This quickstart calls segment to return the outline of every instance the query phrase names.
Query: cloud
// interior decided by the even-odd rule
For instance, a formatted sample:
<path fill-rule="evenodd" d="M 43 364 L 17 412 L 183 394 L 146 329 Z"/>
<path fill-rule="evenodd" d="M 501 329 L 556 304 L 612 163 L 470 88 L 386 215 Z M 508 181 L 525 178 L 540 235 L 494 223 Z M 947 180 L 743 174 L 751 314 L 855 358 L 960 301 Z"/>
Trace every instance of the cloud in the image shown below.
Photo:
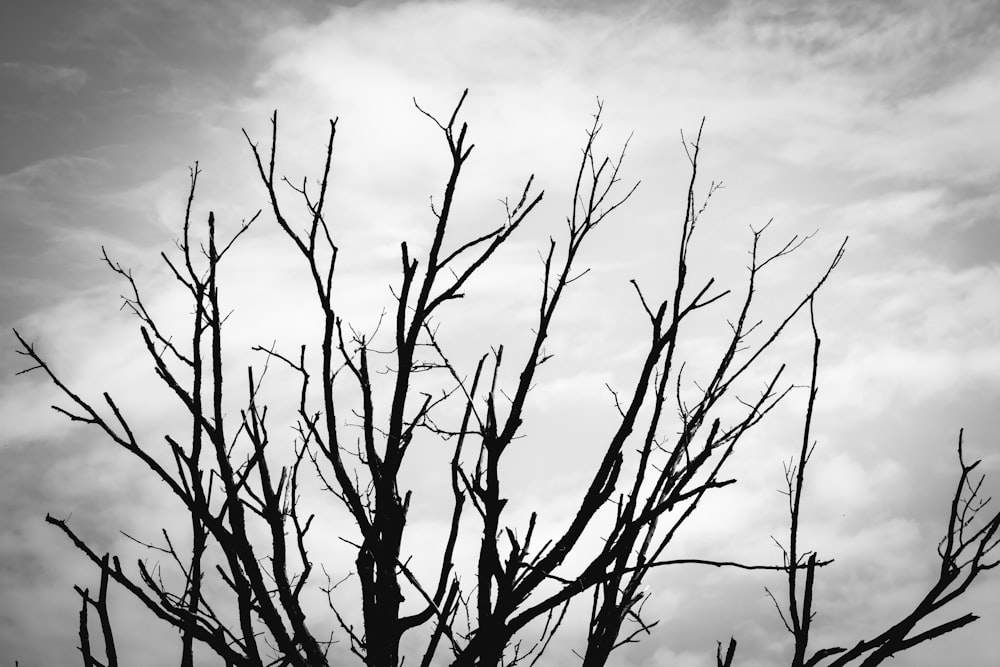
<path fill-rule="evenodd" d="M 1000 359 L 997 355 L 995 342 L 1000 334 L 1000 318 L 992 304 L 1000 287 L 1000 274 L 996 265 L 975 267 L 956 272 L 940 265 L 917 263 L 911 259 L 908 266 L 891 271 L 870 272 L 843 280 L 838 287 L 844 300 L 837 317 L 856 324 L 852 330 L 837 333 L 833 349 L 838 361 L 828 374 L 823 398 L 837 408 L 863 411 L 879 409 L 871 397 L 906 396 L 906 405 L 899 404 L 900 409 L 914 409 L 918 404 L 956 395 L 965 387 L 996 386 L 1000 378 Z M 862 313 L 852 304 L 868 304 Z M 865 387 L 865 391 L 857 392 L 857 386 Z"/>
<path fill-rule="evenodd" d="M 176 232 L 150 224 L 149 205 L 142 197 L 121 196 L 121 188 L 128 188 L 128 178 L 114 161 L 90 156 L 68 155 L 40 161 L 10 174 L 0 175 L 0 217 L 4 224 L 4 243 L 0 251 L 3 260 L 0 273 L 8 288 L 0 299 L 3 321 L 8 327 L 34 310 L 78 297 L 89 287 L 107 284 L 110 274 L 101 262 L 101 246 L 107 247 L 109 253 L 130 265 L 149 264 L 149 256 L 145 250 L 152 243 L 163 243 Z"/>
<path fill-rule="evenodd" d="M 1 62 L 0 67 L 0 78 L 10 78 L 21 82 L 37 90 L 51 91 L 65 93 L 75 93 L 85 86 L 88 80 L 87 72 L 79 67 L 70 67 L 36 63 L 8 62 Z"/>

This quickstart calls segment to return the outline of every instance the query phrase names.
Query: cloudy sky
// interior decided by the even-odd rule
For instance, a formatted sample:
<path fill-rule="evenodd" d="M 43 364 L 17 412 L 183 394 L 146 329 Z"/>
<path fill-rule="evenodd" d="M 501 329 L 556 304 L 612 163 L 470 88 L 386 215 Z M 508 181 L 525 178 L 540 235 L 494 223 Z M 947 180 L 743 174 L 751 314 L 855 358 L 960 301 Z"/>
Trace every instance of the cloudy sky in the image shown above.
<path fill-rule="evenodd" d="M 701 174 L 723 184 L 699 229 L 696 273 L 739 288 L 751 230 L 774 218 L 764 242 L 775 249 L 792 235 L 816 235 L 762 283 L 761 317 L 775 317 L 813 281 L 846 235 L 849 252 L 816 305 L 824 348 L 813 476 L 805 501 L 806 543 L 837 562 L 821 574 L 816 631 L 831 643 L 852 644 L 917 602 L 931 579 L 957 464 L 954 442 L 964 426 L 969 458 L 979 458 L 1000 490 L 997 401 L 1000 396 L 1000 130 L 1000 12 L 992 1 L 799 3 L 789 0 L 674 2 L 401 2 L 239 1 L 17 0 L 0 4 L 0 324 L 32 338 L 63 377 L 91 397 L 109 389 L 129 410 L 138 431 L 156 440 L 174 417 L 137 346 L 135 323 L 117 309 L 120 286 L 99 263 L 101 245 L 136 272 L 148 301 L 166 322 L 181 327 L 188 310 L 157 259 L 178 235 L 191 164 L 201 162 L 199 219 L 212 209 L 229 231 L 266 204 L 240 128 L 265 139 L 272 110 L 280 112 L 279 170 L 298 180 L 320 167 L 327 118 L 339 117 L 332 214 L 342 249 L 342 311 L 361 330 L 372 330 L 391 298 L 401 239 L 421 248 L 431 227 L 428 196 L 439 195 L 448 164 L 437 130 L 412 104 L 446 115 L 467 86 L 471 92 L 463 112 L 476 145 L 458 209 L 469 230 L 503 219 L 497 199 L 514 195 L 532 172 L 547 196 L 526 230 L 472 288 L 449 331 L 470 352 L 527 336 L 540 273 L 536 249 L 561 231 L 580 147 L 599 98 L 605 102 L 600 150 L 614 154 L 634 132 L 622 174 L 641 188 L 582 256 L 591 273 L 575 287 L 550 344 L 557 358 L 540 379 L 517 476 L 518 507 L 539 507 L 552 526 L 564 518 L 615 411 L 603 383 L 626 387 L 645 331 L 628 279 L 666 296 L 688 172 L 679 132 L 693 133 L 706 116 Z M 77 661 L 75 584 L 94 586 L 93 571 L 43 520 L 46 512 L 68 517 L 101 548 L 131 555 L 117 529 L 156 531 L 178 519 L 136 466 L 86 429 L 73 428 L 47 409 L 58 397 L 37 375 L 14 376 L 24 365 L 10 336 L 0 360 L 0 660 L 36 667 Z M 713 665 L 715 641 L 737 635 L 743 665 L 779 664 L 789 644 L 763 588 L 782 589 L 777 576 L 687 571 L 657 578 L 649 607 L 664 620 L 644 642 L 620 654 L 621 664 Z M 732 462 L 739 486 L 720 492 L 672 555 L 733 554 L 762 563 L 781 558 L 770 537 L 783 534 L 782 462 L 794 454 L 804 392 L 798 392 Z M 267 214 L 234 254 L 229 272 L 233 363 L 248 363 L 250 345 L 308 340 L 310 298 L 301 291 L 301 270 Z M 994 633 L 1000 621 L 1000 577 L 985 580 L 938 621 L 975 611 L 980 622 L 896 660 L 897 665 L 996 665 Z M 120 618 L 129 665 L 169 666 L 154 624 L 140 613 Z M 736 306 L 733 300 L 708 313 L 683 350 L 696 364 Z M 808 330 L 800 321 L 783 348 L 797 383 L 807 382 Z M 435 488 L 413 481 L 427 511 L 422 530 L 433 531 Z M 570 631 L 549 657 L 553 665 L 576 665 Z"/>

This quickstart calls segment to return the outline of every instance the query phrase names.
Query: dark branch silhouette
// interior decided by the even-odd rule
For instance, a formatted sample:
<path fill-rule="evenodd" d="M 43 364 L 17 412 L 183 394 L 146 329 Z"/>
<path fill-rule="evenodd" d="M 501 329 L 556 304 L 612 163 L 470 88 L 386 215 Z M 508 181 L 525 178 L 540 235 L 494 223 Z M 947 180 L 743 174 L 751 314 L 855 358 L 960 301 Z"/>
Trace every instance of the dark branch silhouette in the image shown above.
<path fill-rule="evenodd" d="M 518 355 L 484 341 L 472 367 L 462 365 L 437 333 L 475 295 L 472 280 L 519 231 L 544 198 L 531 176 L 489 231 L 463 236 L 454 218 L 464 171 L 474 147 L 461 114 L 467 90 L 445 121 L 416 105 L 440 132 L 449 161 L 441 199 L 430 208 L 433 224 L 426 253 L 415 256 L 403 240 L 394 308 L 374 332 L 362 334 L 341 318 L 335 274 L 340 251 L 327 218 L 337 121 L 330 121 L 317 187 L 277 177 L 278 115 L 272 116 L 270 148 L 262 148 L 245 132 L 270 214 L 302 261 L 321 318 L 317 349 L 255 346 L 264 366 L 246 368 L 245 381 L 225 365 L 224 258 L 261 215 L 259 211 L 223 241 L 211 212 L 200 244 L 192 221 L 199 166 L 193 166 L 177 256 L 161 256 L 191 306 L 188 338 L 174 342 L 149 312 L 133 274 L 104 253 L 103 260 L 128 285 L 122 303 L 139 321 L 139 332 L 157 379 L 169 389 L 188 415 L 183 434 L 167 433 L 162 444 L 142 441 L 110 394 L 96 401 L 76 393 L 18 331 L 19 352 L 61 392 L 64 404 L 53 409 L 72 420 L 95 427 L 165 484 L 189 521 L 183 541 L 163 530 L 156 540 L 125 535 L 163 561 L 154 566 L 141 559 L 132 569 L 93 545 L 64 519 L 45 517 L 101 572 L 97 597 L 80 587 L 79 647 L 86 667 L 114 667 L 119 663 L 108 608 L 111 582 L 179 633 L 178 665 L 194 667 L 196 654 L 213 654 L 230 667 L 331 665 L 330 644 L 339 641 L 363 664 L 374 667 L 402 666 L 404 635 L 424 644 L 411 661 L 467 667 L 536 664 L 563 626 L 570 605 L 590 603 L 585 642 L 577 653 L 586 667 L 612 664 L 611 653 L 654 632 L 660 620 L 645 617 L 649 574 L 659 568 L 690 565 L 780 572 L 787 582 L 787 601 L 771 596 L 795 644 L 791 666 L 872 664 L 976 620 L 970 613 L 913 635 L 915 624 L 962 594 L 979 574 L 993 567 L 1000 514 L 988 517 L 959 440 L 960 478 L 941 545 L 939 580 L 906 618 L 850 648 L 831 647 L 809 653 L 818 569 L 833 563 L 803 549 L 798 540 L 819 364 L 819 337 L 813 320 L 815 346 L 803 437 L 797 461 L 786 469 L 791 525 L 781 564 L 705 559 L 672 553 L 673 540 L 707 496 L 737 482 L 726 466 L 742 439 L 793 391 L 782 364 L 769 369 L 763 357 L 807 306 L 809 310 L 844 254 L 845 241 L 776 321 L 754 321 L 759 279 L 809 239 L 795 236 L 773 253 L 762 248 L 767 225 L 751 232 L 749 264 L 722 349 L 705 378 L 687 382 L 678 348 L 695 313 L 723 309 L 731 292 L 710 279 L 692 285 L 688 266 L 702 215 L 721 184 L 698 189 L 703 127 L 683 145 L 691 165 L 671 291 L 659 298 L 631 282 L 648 324 L 645 347 L 625 389 L 610 389 L 618 415 L 570 520 L 543 535 L 537 511 L 521 524 L 506 512 L 511 491 L 504 457 L 521 445 L 522 429 L 565 295 L 588 270 L 580 265 L 581 250 L 631 198 L 639 184 L 623 184 L 627 143 L 611 157 L 598 152 L 603 108 L 599 101 L 572 178 L 573 197 L 562 238 L 551 238 L 541 254 L 541 287 L 526 350 Z M 404 547 L 413 495 L 404 472 L 426 446 L 427 439 L 448 447 L 449 501 L 440 518 L 447 528 L 445 540 L 424 547 L 433 554 L 433 572 L 414 567 Z M 261 389 L 271 362 L 296 380 L 294 443 L 274 437 Z M 349 519 L 339 524 L 309 511 L 302 489 L 314 479 L 341 504 Z M 317 561 L 310 538 L 319 530 L 337 535 L 352 554 L 351 564 Z M 736 665 L 736 638 L 715 653 L 719 667 Z M 764 376 L 753 398 L 737 395 L 737 381 Z M 324 593 L 331 613 L 317 615 L 306 599 Z M 90 609 L 102 634 L 103 660 L 95 656 Z M 459 563 L 462 546 L 476 555 L 471 572 Z M 335 584 L 328 565 L 352 570 Z M 356 597 L 338 588 L 350 578 Z M 508 383 L 500 371 L 509 367 L 517 373 Z M 300 208 L 287 204 L 289 189 Z"/>

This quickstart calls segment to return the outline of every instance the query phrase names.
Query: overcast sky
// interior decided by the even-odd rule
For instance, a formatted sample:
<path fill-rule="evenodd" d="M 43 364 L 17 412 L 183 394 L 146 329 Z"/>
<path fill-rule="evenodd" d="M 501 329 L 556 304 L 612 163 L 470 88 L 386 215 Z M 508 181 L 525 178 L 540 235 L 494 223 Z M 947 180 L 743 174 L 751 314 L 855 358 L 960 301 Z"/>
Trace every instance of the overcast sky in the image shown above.
<path fill-rule="evenodd" d="M 752 228 L 774 219 L 764 243 L 774 249 L 793 235 L 815 234 L 803 250 L 775 268 L 761 287 L 762 317 L 775 317 L 814 281 L 846 235 L 849 252 L 816 305 L 823 346 L 813 474 L 804 511 L 806 545 L 837 561 L 820 575 L 815 626 L 832 643 L 855 643 L 917 602 L 931 581 L 957 464 L 954 444 L 965 427 L 968 458 L 980 458 L 999 490 L 1000 306 L 1000 130 L 1000 12 L 991 1 L 798 3 L 791 0 L 675 2 L 295 2 L 147 0 L 16 0 L 0 5 L 0 322 L 35 340 L 64 379 L 91 397 L 109 389 L 131 411 L 137 431 L 155 442 L 175 418 L 138 347 L 136 323 L 117 309 L 121 287 L 99 262 L 101 245 L 136 272 L 155 311 L 181 331 L 188 310 L 158 261 L 179 231 L 191 164 L 201 162 L 199 220 L 212 209 L 228 231 L 266 204 L 241 129 L 266 140 L 272 110 L 280 113 L 279 171 L 299 180 L 321 166 L 327 118 L 339 117 L 331 213 L 342 249 L 342 312 L 361 330 L 373 330 L 383 307 L 391 307 L 401 239 L 421 248 L 432 222 L 427 197 L 439 199 L 448 164 L 440 135 L 411 102 L 445 116 L 468 86 L 465 114 L 475 146 L 457 218 L 471 230 L 503 219 L 498 199 L 517 196 L 529 173 L 547 194 L 528 227 L 472 288 L 449 333 L 470 353 L 525 340 L 538 288 L 538 247 L 561 233 L 578 153 L 599 98 L 605 102 L 600 150 L 615 154 L 633 131 L 623 179 L 642 182 L 634 198 L 595 238 L 581 260 L 594 270 L 574 288 L 550 344 L 557 358 L 539 380 L 513 485 L 523 494 L 511 508 L 539 507 L 550 526 L 561 525 L 615 410 L 603 383 L 626 387 L 645 331 L 629 278 L 666 297 L 688 173 L 679 131 L 693 134 L 706 116 L 701 175 L 724 183 L 699 228 L 696 274 L 739 289 Z M 9 336 L 0 362 L 0 659 L 27 667 L 73 664 L 77 657 L 75 584 L 96 586 L 94 571 L 43 519 L 46 512 L 68 517 L 100 548 L 133 555 L 116 530 L 136 530 L 150 539 L 177 518 L 135 465 L 89 430 L 73 428 L 47 409 L 58 397 L 39 375 L 13 376 L 23 365 Z M 789 643 L 763 587 L 782 590 L 778 576 L 689 571 L 656 579 L 649 611 L 664 621 L 616 664 L 713 665 L 715 641 L 737 636 L 742 665 L 780 665 Z M 675 557 L 735 554 L 761 563 L 781 559 L 770 537 L 783 532 L 782 463 L 794 453 L 804 392 L 799 392 L 731 463 L 739 485 L 721 492 L 679 544 Z M 308 337 L 310 296 L 302 292 L 300 267 L 266 212 L 227 268 L 234 364 L 252 362 L 248 347 L 276 340 L 291 350 Z M 895 660 L 896 666 L 996 665 L 995 632 L 1000 623 L 1000 577 L 994 576 L 936 620 L 976 612 L 980 622 Z M 128 665 L 173 665 L 172 654 L 155 651 L 155 623 L 140 612 L 120 618 Z M 738 305 L 730 300 L 706 315 L 684 350 L 696 363 Z M 782 348 L 800 385 L 811 348 L 806 322 L 799 322 Z M 570 631 L 546 664 L 576 665 Z M 417 474 L 412 482 L 427 511 L 439 492 Z M 432 510 L 413 532 L 435 531 Z"/>

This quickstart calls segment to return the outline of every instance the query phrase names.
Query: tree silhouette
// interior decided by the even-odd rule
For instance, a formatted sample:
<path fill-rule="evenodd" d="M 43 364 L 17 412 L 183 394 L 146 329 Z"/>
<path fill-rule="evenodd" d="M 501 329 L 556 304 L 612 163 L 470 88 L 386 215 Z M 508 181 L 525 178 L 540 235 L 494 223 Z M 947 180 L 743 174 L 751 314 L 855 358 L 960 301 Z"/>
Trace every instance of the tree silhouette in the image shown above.
<path fill-rule="evenodd" d="M 118 665 L 108 605 L 111 581 L 180 633 L 178 664 L 191 667 L 204 651 L 228 666 L 329 665 L 332 640 L 345 641 L 360 663 L 374 667 L 402 665 L 401 641 L 409 633 L 424 640 L 419 665 L 491 666 L 538 662 L 575 603 L 590 600 L 586 640 L 578 655 L 586 667 L 608 664 L 613 651 L 650 633 L 658 622 L 643 615 L 647 577 L 654 569 L 678 564 L 770 570 L 786 576 L 787 592 L 770 595 L 795 643 L 790 665 L 869 665 L 976 620 L 970 613 L 914 635 L 915 624 L 964 593 L 979 574 L 993 566 L 1000 514 L 988 515 L 959 438 L 960 475 L 940 549 L 940 577 L 907 617 L 851 647 L 810 648 L 816 570 L 832 562 L 801 548 L 798 539 L 821 343 L 815 325 L 811 386 L 800 453 L 786 471 L 790 526 L 781 564 L 666 557 L 668 546 L 708 493 L 734 483 L 725 468 L 738 443 L 792 391 L 783 365 L 769 371 L 752 400 L 736 395 L 735 382 L 767 370 L 762 356 L 813 303 L 844 253 L 844 243 L 770 329 L 750 317 L 759 277 L 808 240 L 796 236 L 772 253 L 761 250 L 762 228 L 752 233 L 746 282 L 722 352 L 706 379 L 681 396 L 683 366 L 675 350 L 691 316 L 730 294 L 710 280 L 691 285 L 688 263 L 700 216 L 719 186 L 713 182 L 699 197 L 697 183 L 701 133 L 684 145 L 691 166 L 681 228 L 671 297 L 654 300 L 633 280 L 637 303 L 648 319 L 648 339 L 627 391 L 611 392 L 618 417 L 570 521 L 544 536 L 536 512 L 521 526 L 506 514 L 505 455 L 518 445 L 525 411 L 542 366 L 553 355 L 545 348 L 564 295 L 587 270 L 578 267 L 580 250 L 601 224 L 629 200 L 638 185 L 622 186 L 621 170 L 628 142 L 614 158 L 597 155 L 601 104 L 586 135 L 563 239 L 543 248 L 536 319 L 520 359 L 488 347 L 468 369 L 454 361 L 437 328 L 458 312 L 471 279 L 514 236 L 542 199 L 530 177 L 497 226 L 478 236 L 456 239 L 451 220 L 464 166 L 473 152 L 466 123 L 458 121 L 467 90 L 445 121 L 417 107 L 442 133 L 451 164 L 426 253 L 414 257 L 406 241 L 400 244 L 401 273 L 386 334 L 360 334 L 339 316 L 334 278 L 339 250 L 326 218 L 337 122 L 332 120 L 317 190 L 276 177 L 277 114 L 268 152 L 247 137 L 273 219 L 298 253 L 311 282 L 321 320 L 318 350 L 254 347 L 266 362 L 284 366 L 299 381 L 294 443 L 272 436 L 260 391 L 263 370 L 249 367 L 243 388 L 224 371 L 225 307 L 218 275 L 227 253 L 260 217 L 260 211 L 227 240 L 219 240 L 214 214 L 208 214 L 205 242 L 199 245 L 191 216 L 200 168 L 193 167 L 178 256 L 161 255 L 192 307 L 188 341 L 176 344 L 148 311 L 131 272 L 104 254 L 104 261 L 129 287 L 123 303 L 140 321 L 139 331 L 158 380 L 171 390 L 190 417 L 185 435 L 165 434 L 169 457 L 139 439 L 111 394 L 98 403 L 76 393 L 18 331 L 19 351 L 60 390 L 70 407 L 54 407 L 67 418 L 96 427 L 164 482 L 190 521 L 189 549 L 180 549 L 166 529 L 159 543 L 140 542 L 172 563 L 174 580 L 140 559 L 133 570 L 84 539 L 65 520 L 46 516 L 100 570 L 99 594 L 81 588 L 80 650 L 86 666 Z M 450 447 L 447 539 L 437 549 L 434 575 L 415 571 L 403 546 L 412 495 L 402 471 L 429 439 Z M 310 551 L 311 530 L 331 522 L 310 512 L 301 489 L 315 480 L 341 503 L 350 521 L 334 528 L 352 553 L 358 598 L 347 600 Z M 717 649 L 717 665 L 736 665 L 736 639 Z M 286 186 L 304 206 L 305 228 L 285 205 Z M 314 591 L 325 593 L 329 609 L 322 614 L 304 600 Z M 103 649 L 92 649 L 90 609 L 96 610 Z M 245 391 L 239 416 L 226 413 L 226 398 Z M 459 545 L 473 545 L 474 563 L 460 563 Z M 500 368 L 516 371 L 516 380 L 505 385 Z M 360 627 L 346 609 L 360 606 Z M 355 402 L 346 403 L 340 388 L 350 389 Z"/>

